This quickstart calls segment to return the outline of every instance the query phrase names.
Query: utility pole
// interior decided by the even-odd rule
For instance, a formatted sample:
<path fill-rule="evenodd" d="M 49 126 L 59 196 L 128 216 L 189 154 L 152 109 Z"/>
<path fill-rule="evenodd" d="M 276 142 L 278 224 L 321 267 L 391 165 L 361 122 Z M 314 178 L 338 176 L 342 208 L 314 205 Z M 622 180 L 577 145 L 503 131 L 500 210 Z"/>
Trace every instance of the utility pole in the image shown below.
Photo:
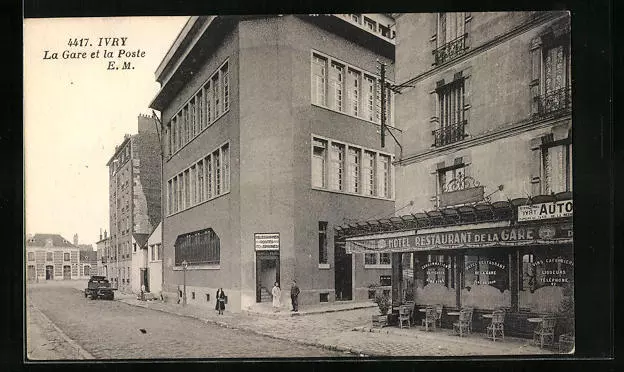
<path fill-rule="evenodd" d="M 380 106 L 381 111 L 380 115 L 381 121 L 381 147 L 385 149 L 385 137 L 386 115 L 386 80 L 385 76 L 386 70 L 386 64 L 382 62 L 379 62 L 380 66 L 380 79 L 381 85 L 380 89 L 381 93 L 381 108 Z"/>

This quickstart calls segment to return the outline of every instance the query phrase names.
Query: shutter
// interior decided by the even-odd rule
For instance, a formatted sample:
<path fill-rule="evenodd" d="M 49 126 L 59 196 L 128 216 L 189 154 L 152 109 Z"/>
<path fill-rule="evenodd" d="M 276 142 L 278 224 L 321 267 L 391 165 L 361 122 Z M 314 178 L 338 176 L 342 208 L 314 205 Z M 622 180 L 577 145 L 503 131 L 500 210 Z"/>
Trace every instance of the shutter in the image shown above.
<path fill-rule="evenodd" d="M 531 80 L 529 84 L 530 88 L 531 106 L 531 114 L 535 115 L 539 113 L 540 80 L 541 76 L 542 62 L 542 48 L 541 50 L 542 43 L 540 38 L 536 38 L 532 40 L 531 45 L 530 53 L 531 57 Z"/>
<path fill-rule="evenodd" d="M 531 156 L 530 169 L 530 174 L 529 181 L 531 186 L 530 191 L 532 196 L 539 195 L 541 191 L 541 144 L 542 142 L 540 137 L 536 137 L 530 141 Z"/>
<path fill-rule="evenodd" d="M 465 12 L 464 15 L 464 36 L 465 34 L 464 46 L 467 50 L 471 45 L 471 31 L 470 33 L 472 22 L 472 17 L 470 12 Z"/>

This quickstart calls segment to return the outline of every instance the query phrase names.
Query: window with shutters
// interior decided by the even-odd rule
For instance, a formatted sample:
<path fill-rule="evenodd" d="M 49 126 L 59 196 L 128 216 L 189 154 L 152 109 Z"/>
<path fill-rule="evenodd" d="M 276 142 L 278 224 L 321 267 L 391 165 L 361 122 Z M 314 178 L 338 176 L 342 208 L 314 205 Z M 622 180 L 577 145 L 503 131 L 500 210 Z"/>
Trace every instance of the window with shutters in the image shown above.
<path fill-rule="evenodd" d="M 449 61 L 463 54 L 467 49 L 466 39 L 467 37 L 465 24 L 471 19 L 465 12 L 456 12 L 454 13 L 437 13 L 437 28 L 435 38 L 435 47 L 433 51 L 434 61 L 433 65 L 439 65 Z"/>
<path fill-rule="evenodd" d="M 572 190 L 572 147 L 571 143 L 567 143 L 559 144 L 555 143 L 543 146 L 541 152 L 541 157 L 542 193 L 547 194 L 563 192 Z"/>
<path fill-rule="evenodd" d="M 364 268 L 374 269 L 375 268 L 391 268 L 391 258 L 390 253 L 364 253 Z"/>
<path fill-rule="evenodd" d="M 549 27 L 544 34 L 533 40 L 531 44 L 532 64 L 532 79 L 530 83 L 531 94 L 533 99 L 532 108 L 532 114 L 540 117 L 561 114 L 569 114 L 571 107 L 571 86 L 570 37 L 569 20 L 565 19 Z"/>
<path fill-rule="evenodd" d="M 458 73 L 456 78 L 448 84 L 444 84 L 444 81 L 439 82 L 436 90 L 438 103 L 437 109 L 439 126 L 437 130 L 434 130 L 434 146 L 438 147 L 450 144 L 465 139 L 465 128 L 466 123 L 465 116 L 465 100 L 464 79 Z"/>

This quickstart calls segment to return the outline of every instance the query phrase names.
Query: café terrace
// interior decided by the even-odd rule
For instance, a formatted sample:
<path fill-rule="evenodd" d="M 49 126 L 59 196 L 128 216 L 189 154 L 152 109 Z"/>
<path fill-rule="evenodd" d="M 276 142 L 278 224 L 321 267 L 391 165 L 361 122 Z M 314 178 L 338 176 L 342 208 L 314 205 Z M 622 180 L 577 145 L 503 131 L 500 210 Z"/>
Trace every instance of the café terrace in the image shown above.
<path fill-rule="evenodd" d="M 446 312 L 453 312 L 465 307 L 472 307 L 477 315 L 474 316 L 475 327 L 480 327 L 478 314 L 490 313 L 496 309 L 506 309 L 506 334 L 530 337 L 532 331 L 526 319 L 533 317 L 557 313 L 564 298 L 564 287 L 574 285 L 572 193 L 567 192 L 554 195 L 544 195 L 491 203 L 487 202 L 433 210 L 396 217 L 347 224 L 336 228 L 337 238 L 343 240 L 348 253 L 392 253 L 392 304 L 394 309 L 403 304 L 414 304 L 414 309 L 442 303 Z M 443 320 L 449 328 L 453 319 Z M 423 312 L 414 311 L 416 318 Z"/>

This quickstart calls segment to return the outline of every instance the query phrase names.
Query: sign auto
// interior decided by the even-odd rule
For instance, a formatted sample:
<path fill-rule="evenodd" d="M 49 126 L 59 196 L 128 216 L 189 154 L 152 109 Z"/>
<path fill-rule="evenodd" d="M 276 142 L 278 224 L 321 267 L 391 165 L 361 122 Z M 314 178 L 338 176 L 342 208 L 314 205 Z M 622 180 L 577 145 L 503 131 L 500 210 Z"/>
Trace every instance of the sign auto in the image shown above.
<path fill-rule="evenodd" d="M 561 201 L 521 206 L 518 207 L 518 222 L 528 221 L 549 219 L 567 217 L 571 217 L 573 214 L 573 200 Z"/>

